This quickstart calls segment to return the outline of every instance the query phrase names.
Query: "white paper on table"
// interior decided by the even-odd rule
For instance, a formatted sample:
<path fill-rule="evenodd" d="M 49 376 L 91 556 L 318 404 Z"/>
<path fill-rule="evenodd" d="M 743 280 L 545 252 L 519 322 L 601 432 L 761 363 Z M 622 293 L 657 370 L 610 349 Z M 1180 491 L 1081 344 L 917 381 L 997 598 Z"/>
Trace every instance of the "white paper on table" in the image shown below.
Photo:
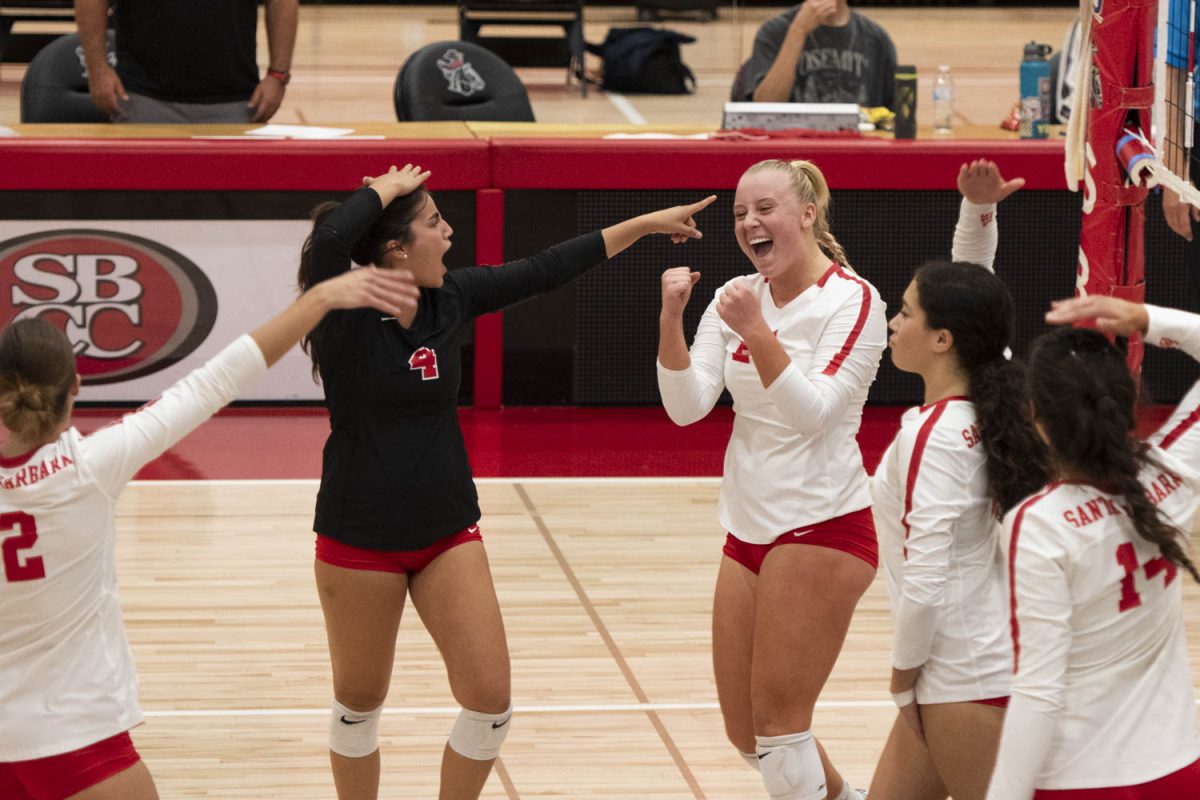
<path fill-rule="evenodd" d="M 335 128 L 312 126 L 276 124 L 270 124 L 246 131 L 248 136 L 284 137 L 302 139 L 325 139 L 346 137 L 354 132 L 353 128 Z"/>
<path fill-rule="evenodd" d="M 705 140 L 709 138 L 709 134 L 705 133 L 689 134 L 685 135 L 679 134 L 648 132 L 643 133 L 613 133 L 605 135 L 603 139 L 638 139 L 647 140 L 670 139 L 682 139 Z"/>

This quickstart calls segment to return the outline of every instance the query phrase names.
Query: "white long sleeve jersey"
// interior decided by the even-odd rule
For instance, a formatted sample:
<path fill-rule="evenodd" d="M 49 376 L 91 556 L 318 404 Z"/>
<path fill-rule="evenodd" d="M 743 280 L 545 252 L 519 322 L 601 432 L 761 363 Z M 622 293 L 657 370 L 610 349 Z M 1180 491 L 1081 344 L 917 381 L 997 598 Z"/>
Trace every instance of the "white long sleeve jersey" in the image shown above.
<path fill-rule="evenodd" d="M 1118 496 L 1085 484 L 1053 483 L 1006 515 L 1005 526 L 1012 598 L 1011 626 L 1016 670 L 1012 696 L 988 800 L 1028 800 L 1036 789 L 1077 789 L 1130 786 L 1154 780 L 1181 769 L 1200 757 L 1193 685 L 1183 627 L 1181 585 L 1189 577 L 1162 558 L 1159 549 L 1136 533 Z M 1200 385 L 1190 391 L 1171 418 L 1151 439 L 1153 464 L 1139 475 L 1147 494 L 1169 521 L 1188 532 L 1200 503 L 1200 425 Z M 1150 306 L 1149 344 L 1179 346 L 1195 357 L 1200 353 L 1200 316 Z"/>
<path fill-rule="evenodd" d="M 1013 656 L 1007 629 L 1008 611 L 1003 559 L 999 545 L 1000 527 L 987 492 L 987 462 L 973 404 L 966 398 L 953 397 L 905 412 L 898 435 L 886 451 L 871 481 L 874 517 L 896 630 L 893 663 L 898 670 L 922 667 L 915 688 L 919 703 L 962 702 L 1009 695 Z"/>
<path fill-rule="evenodd" d="M 768 388 L 764 388 L 742 340 L 719 317 L 716 306 L 722 286 L 703 315 L 690 351 L 691 367 L 677 372 L 658 365 L 659 390 L 670 418 L 685 426 L 706 416 L 727 386 L 734 400 L 735 421 L 725 457 L 718 511 L 720 524 L 742 541 L 766 545 L 786 531 L 865 508 L 871 503 L 857 438 L 864 404 L 886 342 L 885 308 L 875 288 L 852 272 L 834 264 L 821 279 L 780 309 L 774 304 L 767 281 L 759 275 L 738 278 L 759 297 L 764 318 L 792 361 Z"/>
<path fill-rule="evenodd" d="M 909 410 L 902 418 L 900 431 L 886 450 L 871 482 L 874 516 L 895 626 L 893 665 L 899 669 L 923 667 L 915 687 L 918 703 L 937 703 L 971 701 L 1008 695 L 1011 683 L 1011 640 L 1007 633 L 1008 605 L 998 524 L 988 495 L 987 464 L 973 404 L 966 398 L 948 398 L 940 402 Z M 979 264 L 991 271 L 998 242 L 995 204 L 974 204 L 963 198 L 953 239 L 952 260 Z"/>
<path fill-rule="evenodd" d="M 155 458 L 231 400 L 267 367 L 259 347 L 246 335 L 166 391 L 158 400 L 89 436 L 71 428 L 54 441 L 21 458 L 0 459 L 0 546 L 3 556 L 0 591 L 0 762 L 28 760 L 69 752 L 126 731 L 142 721 L 136 672 L 122 622 L 115 567 L 115 506 L 120 492 L 140 467 Z"/>

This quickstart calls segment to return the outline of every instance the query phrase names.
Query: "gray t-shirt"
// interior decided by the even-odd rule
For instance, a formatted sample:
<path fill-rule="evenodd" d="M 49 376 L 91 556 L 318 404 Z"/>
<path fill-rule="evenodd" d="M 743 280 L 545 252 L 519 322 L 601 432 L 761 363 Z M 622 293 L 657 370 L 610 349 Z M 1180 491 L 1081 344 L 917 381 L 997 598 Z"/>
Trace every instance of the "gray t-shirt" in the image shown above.
<path fill-rule="evenodd" d="M 849 23 L 842 27 L 820 26 L 809 35 L 797 64 L 795 81 L 789 100 L 793 102 L 853 102 L 866 107 L 893 107 L 894 77 L 897 56 L 893 42 L 881 26 L 852 11 Z M 788 30 L 801 6 L 797 5 L 764 23 L 757 33 L 750 59 L 742 66 L 734 83 L 731 99 L 737 101 L 752 101 L 754 91 L 766 75 L 777 57 Z"/>

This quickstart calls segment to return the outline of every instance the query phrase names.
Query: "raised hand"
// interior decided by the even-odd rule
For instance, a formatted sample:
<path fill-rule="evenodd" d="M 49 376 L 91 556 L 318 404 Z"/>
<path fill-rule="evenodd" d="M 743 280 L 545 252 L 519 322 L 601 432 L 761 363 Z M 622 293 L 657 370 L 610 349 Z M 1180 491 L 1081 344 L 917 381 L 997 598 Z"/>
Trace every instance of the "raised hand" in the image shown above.
<path fill-rule="evenodd" d="M 386 173 L 375 177 L 364 176 L 362 180 L 363 185 L 372 188 L 385 199 L 385 204 L 396 197 L 407 195 L 423 184 L 431 175 L 430 171 L 421 169 L 421 167 L 411 164 L 405 164 L 403 168 L 398 168 L 393 164 Z"/>
<path fill-rule="evenodd" d="M 800 7 L 791 26 L 806 36 L 817 28 L 829 22 L 834 16 L 837 10 L 836 0 L 805 0 Z"/>
<path fill-rule="evenodd" d="M 1090 295 L 1051 302 L 1052 308 L 1045 315 L 1046 322 L 1052 324 L 1068 324 L 1081 321 L 1094 321 L 1096 329 L 1104 333 L 1120 336 L 1128 336 L 1136 332 L 1145 334 L 1148 326 L 1148 316 L 1144 305 L 1112 297 Z"/>
<path fill-rule="evenodd" d="M 999 203 L 1019 189 L 1025 184 L 1025 178 L 1016 178 L 1006 181 L 995 163 L 985 159 L 979 159 L 961 166 L 957 181 L 958 188 L 963 197 L 973 203 L 982 205 Z"/>
<path fill-rule="evenodd" d="M 1162 196 L 1162 203 L 1164 218 L 1171 230 L 1188 241 L 1192 241 L 1192 220 L 1200 220 L 1200 210 L 1190 204 L 1181 200 L 1178 194 L 1164 186 Z"/>
<path fill-rule="evenodd" d="M 649 226 L 649 233 L 670 234 L 672 242 L 678 244 L 688 240 L 702 238 L 702 234 L 696 226 L 694 215 L 710 205 L 716 200 L 716 195 L 711 195 L 695 203 L 672 207 L 647 214 L 643 218 Z"/>
<path fill-rule="evenodd" d="M 692 289 L 700 278 L 700 273 L 694 272 L 687 265 L 668 269 L 662 274 L 662 309 L 664 313 L 674 315 L 681 315 L 689 300 Z"/>
<path fill-rule="evenodd" d="M 322 282 L 313 289 L 320 289 L 326 293 L 325 300 L 329 309 L 350 309 L 368 307 L 374 308 L 391 316 L 399 317 L 415 312 L 419 294 L 411 272 L 404 270 L 381 269 L 371 266 L 350 270 L 334 278 Z"/>

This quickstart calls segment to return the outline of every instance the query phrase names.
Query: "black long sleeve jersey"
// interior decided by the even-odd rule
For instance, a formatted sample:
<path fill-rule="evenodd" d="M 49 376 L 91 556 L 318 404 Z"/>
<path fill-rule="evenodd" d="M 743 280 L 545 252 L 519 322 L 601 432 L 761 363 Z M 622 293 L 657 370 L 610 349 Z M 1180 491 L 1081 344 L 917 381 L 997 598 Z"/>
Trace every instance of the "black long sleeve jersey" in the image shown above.
<path fill-rule="evenodd" d="M 332 428 L 324 448 L 321 484 L 317 500 L 314 530 L 319 534 L 363 548 L 393 551 L 421 550 L 476 523 L 480 517 L 478 499 L 457 414 L 457 398 L 461 378 L 460 337 L 463 326 L 478 316 L 564 285 L 606 260 L 603 236 L 595 232 L 561 243 L 533 256 L 497 267 L 474 267 L 449 271 L 441 288 L 421 290 L 417 314 L 409 330 L 372 309 L 332 312 L 312 335 Z M 350 269 L 350 247 L 382 213 L 380 197 L 364 187 L 329 215 L 314 235 L 311 253 L 319 282 Z"/>

